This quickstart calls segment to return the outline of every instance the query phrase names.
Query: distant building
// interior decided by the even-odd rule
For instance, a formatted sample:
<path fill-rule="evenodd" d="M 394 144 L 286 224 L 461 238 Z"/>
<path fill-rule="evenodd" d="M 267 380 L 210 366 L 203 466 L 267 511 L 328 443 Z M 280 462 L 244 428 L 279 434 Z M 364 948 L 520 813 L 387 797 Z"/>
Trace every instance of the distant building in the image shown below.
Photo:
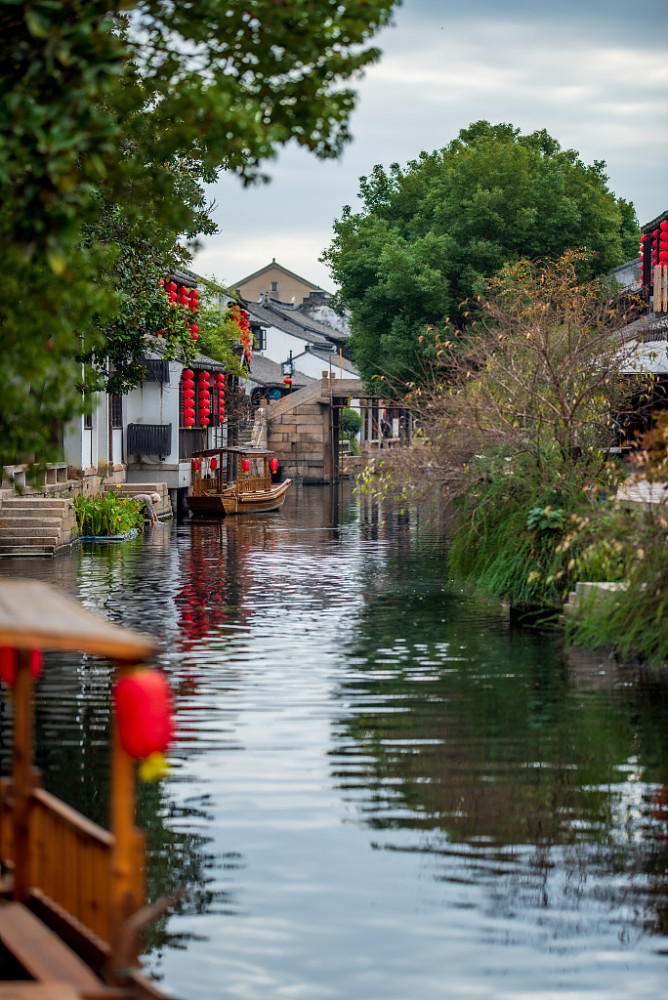
<path fill-rule="evenodd" d="M 246 301 L 258 302 L 266 298 L 298 307 L 310 297 L 323 304 L 330 296 L 324 289 L 278 264 L 274 258 L 270 264 L 231 284 L 233 290 L 237 290 Z"/>

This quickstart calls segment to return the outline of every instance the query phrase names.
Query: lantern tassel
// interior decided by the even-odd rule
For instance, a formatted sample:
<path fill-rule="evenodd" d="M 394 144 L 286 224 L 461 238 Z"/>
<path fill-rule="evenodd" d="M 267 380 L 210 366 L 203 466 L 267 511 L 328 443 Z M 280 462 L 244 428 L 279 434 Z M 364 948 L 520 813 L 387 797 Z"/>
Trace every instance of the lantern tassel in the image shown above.
<path fill-rule="evenodd" d="M 166 777 L 169 771 L 169 766 L 167 760 L 162 752 L 156 752 L 151 754 L 140 763 L 138 771 L 140 780 L 147 783 L 153 781 Z"/>

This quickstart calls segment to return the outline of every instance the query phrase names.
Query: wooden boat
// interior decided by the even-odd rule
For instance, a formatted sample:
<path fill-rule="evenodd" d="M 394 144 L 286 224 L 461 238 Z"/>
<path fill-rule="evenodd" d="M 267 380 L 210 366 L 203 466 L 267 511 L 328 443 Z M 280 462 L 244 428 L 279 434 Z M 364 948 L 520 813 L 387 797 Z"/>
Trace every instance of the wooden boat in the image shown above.
<path fill-rule="evenodd" d="M 110 806 L 111 831 L 104 830 L 40 787 L 38 774 L 33 767 L 33 668 L 37 651 L 72 650 L 112 659 L 118 677 L 126 673 L 137 663 L 156 654 L 154 640 L 104 621 L 42 582 L 29 580 L 4 580 L 0 582 L 0 640 L 3 668 L 13 663 L 13 735 L 12 776 L 0 780 L 0 998 L 34 1000 L 166 1000 L 167 995 L 141 973 L 139 963 L 141 929 L 166 910 L 173 900 L 145 906 L 145 866 L 143 834 L 134 828 L 136 780 L 135 763 L 122 748 L 115 715 L 112 729 Z"/>
<path fill-rule="evenodd" d="M 275 458 L 272 451 L 228 447 L 201 451 L 193 453 L 193 491 L 187 498 L 188 505 L 193 515 L 208 516 L 223 516 L 239 514 L 252 514 L 276 511 L 282 506 L 291 483 L 290 479 L 277 483 L 272 483 L 271 460 Z"/>

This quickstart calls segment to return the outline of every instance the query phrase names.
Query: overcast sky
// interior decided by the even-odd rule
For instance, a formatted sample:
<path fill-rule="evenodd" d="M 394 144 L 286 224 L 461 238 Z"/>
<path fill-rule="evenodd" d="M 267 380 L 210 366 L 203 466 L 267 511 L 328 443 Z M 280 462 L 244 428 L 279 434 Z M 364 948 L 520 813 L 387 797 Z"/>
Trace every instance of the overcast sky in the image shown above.
<path fill-rule="evenodd" d="M 272 183 L 246 190 L 234 178 L 223 176 L 210 192 L 217 203 L 214 217 L 221 232 L 206 239 L 192 266 L 228 285 L 275 260 L 326 289 L 334 289 L 326 267 L 317 260 L 332 238 L 332 225 L 344 205 L 358 206 L 359 177 L 368 174 L 375 164 L 406 163 L 421 151 L 442 148 L 472 121 L 509 122 L 526 133 L 545 127 L 564 147 L 577 149 L 584 161 L 605 160 L 611 189 L 619 196 L 634 202 L 641 225 L 668 208 L 668 0 L 550 0 L 477 0 L 476 4 L 446 0 L 405 0 L 395 13 L 394 24 L 374 40 L 384 54 L 356 86 L 360 97 L 350 125 L 354 138 L 338 162 L 320 162 L 304 151 L 289 148 L 266 166 Z"/>

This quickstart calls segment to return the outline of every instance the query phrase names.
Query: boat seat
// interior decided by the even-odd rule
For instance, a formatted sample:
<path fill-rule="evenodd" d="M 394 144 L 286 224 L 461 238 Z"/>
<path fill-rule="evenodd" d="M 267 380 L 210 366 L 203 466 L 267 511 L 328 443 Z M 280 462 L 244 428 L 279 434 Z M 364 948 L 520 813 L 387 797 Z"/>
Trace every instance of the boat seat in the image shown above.
<path fill-rule="evenodd" d="M 67 983 L 38 983 L 31 981 L 12 981 L 10 982 L 0 982 L 0 1000 L 80 1000 L 81 994 Z"/>
<path fill-rule="evenodd" d="M 87 1000 L 103 1000 L 124 995 L 115 989 L 107 987 L 94 973 L 86 963 L 24 905 L 18 902 L 0 903 L 0 943 L 18 962 L 29 976 L 38 983 L 49 985 L 53 988 L 61 987 L 61 993 L 54 993 L 54 1000 L 69 1000 L 70 996 Z M 74 993 L 62 992 L 67 984 Z M 38 991 L 35 998 L 42 996 Z"/>

